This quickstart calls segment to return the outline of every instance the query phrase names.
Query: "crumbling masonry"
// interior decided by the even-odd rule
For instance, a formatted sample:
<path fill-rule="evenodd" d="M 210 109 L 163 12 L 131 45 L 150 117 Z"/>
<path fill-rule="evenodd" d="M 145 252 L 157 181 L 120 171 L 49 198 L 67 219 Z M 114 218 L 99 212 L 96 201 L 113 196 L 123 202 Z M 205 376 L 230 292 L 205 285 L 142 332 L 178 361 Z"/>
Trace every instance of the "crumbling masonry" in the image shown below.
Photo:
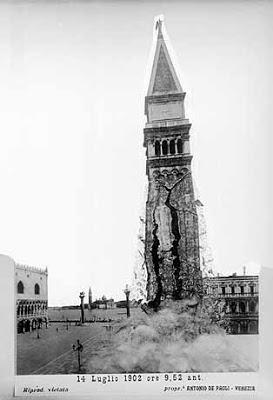
<path fill-rule="evenodd" d="M 172 63 L 163 34 L 162 21 L 157 22 L 157 40 L 149 87 L 145 102 L 145 113 L 147 117 L 147 121 L 144 131 L 144 144 L 147 158 L 146 169 L 149 184 L 146 209 L 145 248 L 145 258 L 147 270 L 147 297 L 148 303 L 155 311 L 166 300 L 194 299 L 198 302 L 202 296 L 202 280 L 200 268 L 199 245 L 198 218 L 191 172 L 191 157 L 189 143 L 190 136 L 189 132 L 191 125 L 185 117 L 184 104 L 185 93 L 183 91 Z"/>

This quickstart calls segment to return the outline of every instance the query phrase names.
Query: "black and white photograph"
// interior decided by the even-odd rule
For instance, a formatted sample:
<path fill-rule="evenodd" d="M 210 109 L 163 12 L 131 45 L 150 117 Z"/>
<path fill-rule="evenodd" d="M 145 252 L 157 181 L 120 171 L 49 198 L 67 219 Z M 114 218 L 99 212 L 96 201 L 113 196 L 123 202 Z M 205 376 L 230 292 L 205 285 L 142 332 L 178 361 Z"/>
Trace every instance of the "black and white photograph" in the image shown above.
<path fill-rule="evenodd" d="M 126 382 L 142 380 L 148 374 L 163 374 L 165 392 L 171 391 L 175 380 L 177 391 L 202 390 L 200 374 L 260 373 L 261 313 L 261 272 L 264 267 L 272 268 L 271 240 L 272 236 L 272 123 L 271 118 L 273 5 L 267 1 L 101 1 L 28 1 L 0 2 L 2 68 L 1 87 L 1 106 L 4 110 L 0 138 L 0 177 L 2 188 L 0 216 L 1 271 L 13 268 L 14 374 L 23 381 L 24 377 L 55 376 L 72 376 L 83 383 L 89 375 L 96 382 L 122 375 Z M 23 395 L 45 394 L 26 386 Z M 189 374 L 194 382 L 184 382 L 184 374 Z M 227 386 L 222 391 L 236 391 L 235 387 Z"/>

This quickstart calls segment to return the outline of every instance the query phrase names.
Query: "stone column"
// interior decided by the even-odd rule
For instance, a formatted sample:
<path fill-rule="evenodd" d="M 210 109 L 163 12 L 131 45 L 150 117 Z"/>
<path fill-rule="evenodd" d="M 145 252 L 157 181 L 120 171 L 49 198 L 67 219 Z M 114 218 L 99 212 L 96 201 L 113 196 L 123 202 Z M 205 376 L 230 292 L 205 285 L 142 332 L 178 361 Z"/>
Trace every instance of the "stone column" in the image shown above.
<path fill-rule="evenodd" d="M 174 139 L 175 147 L 175 154 L 178 154 L 177 139 L 178 138 Z"/>
<path fill-rule="evenodd" d="M 236 313 L 239 313 L 239 301 L 237 301 L 236 304 Z"/>
<path fill-rule="evenodd" d="M 81 322 L 83 325 L 84 321 L 84 299 L 85 295 L 84 292 L 80 292 L 80 295 L 79 296 L 81 301 L 80 305 L 81 309 Z"/>

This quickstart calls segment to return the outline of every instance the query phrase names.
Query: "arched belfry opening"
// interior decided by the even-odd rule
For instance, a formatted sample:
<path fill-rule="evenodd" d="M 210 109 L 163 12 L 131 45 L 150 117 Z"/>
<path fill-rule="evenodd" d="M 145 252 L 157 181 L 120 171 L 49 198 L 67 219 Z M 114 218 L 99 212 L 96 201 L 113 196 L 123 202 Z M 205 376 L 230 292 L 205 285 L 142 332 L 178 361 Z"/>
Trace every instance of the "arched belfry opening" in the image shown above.
<path fill-rule="evenodd" d="M 163 155 L 167 155 L 168 153 L 168 144 L 166 140 L 163 140 L 162 145 L 162 151 Z"/>
<path fill-rule="evenodd" d="M 160 156 L 161 154 L 160 142 L 158 140 L 156 141 L 155 142 L 155 154 L 156 156 Z"/>
<path fill-rule="evenodd" d="M 181 139 L 179 138 L 177 141 L 177 152 L 180 154 L 184 153 L 183 152 L 183 144 Z"/>
<path fill-rule="evenodd" d="M 175 140 L 171 140 L 170 143 L 170 154 L 174 155 L 176 153 L 175 144 Z"/>

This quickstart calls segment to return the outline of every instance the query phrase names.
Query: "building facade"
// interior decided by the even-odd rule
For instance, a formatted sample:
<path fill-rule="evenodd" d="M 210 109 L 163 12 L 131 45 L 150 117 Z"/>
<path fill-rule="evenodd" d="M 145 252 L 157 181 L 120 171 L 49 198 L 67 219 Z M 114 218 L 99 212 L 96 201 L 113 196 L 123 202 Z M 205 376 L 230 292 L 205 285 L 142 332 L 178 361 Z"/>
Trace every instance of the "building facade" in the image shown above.
<path fill-rule="evenodd" d="M 17 317 L 17 332 L 22 333 L 30 331 L 48 324 L 48 273 L 47 269 L 43 269 L 17 264 L 15 266 L 16 313 Z"/>
<path fill-rule="evenodd" d="M 191 125 L 185 116 L 184 101 L 186 94 L 183 90 L 171 59 L 164 36 L 162 21 L 158 20 L 157 25 L 157 37 L 156 46 L 148 91 L 145 100 L 145 112 L 147 120 L 144 130 L 144 146 L 146 150 L 146 172 L 148 179 L 148 196 L 146 205 L 145 234 L 145 259 L 147 271 L 147 295 L 148 305 L 156 310 L 165 300 L 198 299 L 202 294 L 202 278 L 200 266 L 198 218 L 192 178 L 191 166 L 192 156 L 190 150 L 190 131 Z"/>
<path fill-rule="evenodd" d="M 92 308 L 95 309 L 95 308 L 100 309 L 111 309 L 116 308 L 116 304 L 113 298 L 108 299 L 105 297 L 101 298 L 103 299 L 94 300 L 96 301 L 92 302 Z"/>
<path fill-rule="evenodd" d="M 92 308 L 98 308 L 104 310 L 113 309 L 111 308 L 116 308 L 116 304 L 114 300 L 115 299 L 101 299 L 93 301 L 92 306 Z"/>
<path fill-rule="evenodd" d="M 216 298 L 224 301 L 225 312 L 228 320 L 228 332 L 232 334 L 257 334 L 259 331 L 259 276 L 238 275 L 234 274 L 230 276 L 221 276 L 204 278 L 204 286 L 207 295 L 213 296 Z"/>

